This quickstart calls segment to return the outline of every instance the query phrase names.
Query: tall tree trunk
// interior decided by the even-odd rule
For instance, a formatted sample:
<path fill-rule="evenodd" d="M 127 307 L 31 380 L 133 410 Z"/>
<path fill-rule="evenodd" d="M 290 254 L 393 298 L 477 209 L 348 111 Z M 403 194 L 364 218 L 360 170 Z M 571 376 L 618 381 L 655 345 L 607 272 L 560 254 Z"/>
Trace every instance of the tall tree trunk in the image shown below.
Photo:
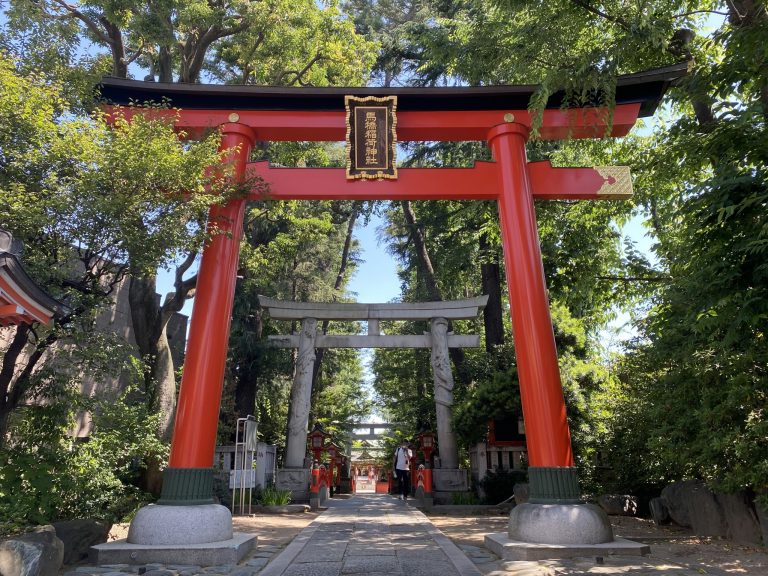
<path fill-rule="evenodd" d="M 488 353 L 493 353 L 494 347 L 504 343 L 505 336 L 503 318 L 500 265 L 496 256 L 493 261 L 481 264 L 481 280 L 483 293 L 488 295 L 488 301 L 484 311 L 485 346 Z M 490 249 L 488 243 L 486 235 L 482 234 L 479 239 L 480 252 L 486 252 Z"/>
<path fill-rule="evenodd" d="M 158 61 L 158 81 L 168 83 L 173 82 L 172 55 L 170 49 L 164 45 L 159 48 Z"/>
<path fill-rule="evenodd" d="M 0 370 L 0 448 L 4 447 L 8 428 L 10 415 L 16 407 L 13 403 L 13 396 L 12 383 L 15 372 L 16 363 L 27 344 L 31 328 L 26 325 L 20 325 L 15 328 L 15 334 L 8 348 L 3 356 L 2 368 Z"/>
<path fill-rule="evenodd" d="M 3 358 L 3 367 L 0 373 L 0 385 L 3 392 L 0 401 L 0 447 L 4 446 L 6 434 L 8 430 L 10 414 L 19 406 L 26 396 L 34 370 L 44 354 L 58 339 L 58 335 L 54 332 L 49 333 L 45 339 L 37 343 L 34 350 L 27 359 L 22 370 L 14 377 L 16 362 L 27 344 L 32 333 L 32 329 L 28 326 L 18 326 L 14 339 Z"/>
<path fill-rule="evenodd" d="M 443 301 L 444 299 L 438 285 L 434 269 L 426 245 L 425 239 L 417 222 L 411 201 L 401 201 L 402 210 L 414 244 L 418 265 L 423 277 L 429 298 L 434 301 Z M 464 351 L 460 348 L 449 348 L 449 355 L 454 364 L 458 381 L 465 385 L 470 383 L 471 378 L 466 365 Z M 448 330 L 452 331 L 452 323 L 449 322 Z"/>
<path fill-rule="evenodd" d="M 362 204 L 357 201 L 350 214 L 347 227 L 347 230 L 338 273 L 334 285 L 334 292 L 337 293 L 342 288 L 346 271 L 348 267 L 350 253 L 354 229 Z M 317 348 L 315 360 L 313 368 L 312 385 L 313 393 L 317 388 L 317 383 L 324 355 L 325 348 Z M 320 333 L 326 335 L 329 324 L 328 319 L 322 322 Z"/>
<path fill-rule="evenodd" d="M 157 436 L 166 441 L 171 439 L 176 397 L 176 385 L 173 361 L 166 331 L 167 321 L 164 320 L 156 290 L 156 276 L 132 276 L 130 280 L 129 297 L 134 335 L 140 356 L 144 364 L 144 386 L 150 408 L 161 415 Z M 161 463 L 155 455 L 150 455 L 140 481 L 143 488 L 154 494 L 159 494 L 162 484 Z"/>
<path fill-rule="evenodd" d="M 166 441 L 170 440 L 175 402 L 176 386 L 173 361 L 166 331 L 167 323 L 164 319 L 156 289 L 156 276 L 132 276 L 130 282 L 129 297 L 134 335 L 139 352 L 146 365 L 144 376 L 144 384 L 151 409 L 161 414 L 161 420 L 158 432 L 160 438 Z"/>
<path fill-rule="evenodd" d="M 109 40 L 109 45 L 113 63 L 113 75 L 118 78 L 127 78 L 128 72 L 128 65 L 122 33 L 119 27 L 110 21 L 105 17 L 101 17 L 100 21 L 107 33 Z"/>
<path fill-rule="evenodd" d="M 258 368 L 261 358 L 261 352 L 257 349 L 256 353 L 251 356 L 246 361 L 239 363 L 240 369 L 238 374 L 235 392 L 235 413 L 236 418 L 245 417 L 250 414 L 254 414 L 256 403 L 256 397 L 258 390 Z M 262 308 L 259 308 L 254 311 L 254 318 L 252 324 L 255 342 L 262 340 L 263 328 Z"/>

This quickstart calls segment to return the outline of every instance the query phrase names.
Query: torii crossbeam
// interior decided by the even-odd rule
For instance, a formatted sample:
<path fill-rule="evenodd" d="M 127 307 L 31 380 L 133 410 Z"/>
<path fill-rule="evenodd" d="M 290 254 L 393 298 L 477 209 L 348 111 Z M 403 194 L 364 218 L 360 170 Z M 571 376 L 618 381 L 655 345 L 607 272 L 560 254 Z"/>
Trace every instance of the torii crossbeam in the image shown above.
<path fill-rule="evenodd" d="M 534 121 L 527 108 L 536 86 L 514 86 L 467 88 L 304 88 L 298 89 L 243 86 L 214 86 L 153 83 L 106 78 L 99 89 L 110 105 L 126 105 L 131 102 L 168 100 L 181 111 L 157 111 L 153 114 L 177 114 L 177 126 L 191 138 L 217 129 L 238 177 L 245 178 L 249 171 L 269 183 L 267 195 L 254 191 L 251 198 L 298 199 L 494 199 L 498 203 L 528 450 L 531 501 L 543 503 L 577 503 L 579 495 L 547 297 L 533 199 L 579 199 L 626 198 L 631 192 L 628 168 L 553 168 L 546 162 L 528 164 L 525 148 Z M 223 231 L 205 247 L 199 273 L 169 466 L 166 472 L 161 503 L 182 504 L 211 502 L 212 465 L 245 200 L 237 199 L 211 210 L 210 223 Z M 249 156 L 256 140 L 342 141 L 345 136 L 345 96 L 397 96 L 397 132 L 399 141 L 486 141 L 492 150 L 494 162 L 478 162 L 473 168 L 401 169 L 397 180 L 346 180 L 343 170 L 270 168 L 266 163 L 249 163 Z M 686 72 L 684 64 L 622 77 L 618 81 L 613 112 L 598 108 L 563 109 L 563 94 L 552 95 L 543 113 L 539 134 L 541 139 L 586 138 L 626 135 L 639 117 L 653 114 L 668 86 Z M 146 113 L 146 109 L 126 109 L 125 114 Z"/>

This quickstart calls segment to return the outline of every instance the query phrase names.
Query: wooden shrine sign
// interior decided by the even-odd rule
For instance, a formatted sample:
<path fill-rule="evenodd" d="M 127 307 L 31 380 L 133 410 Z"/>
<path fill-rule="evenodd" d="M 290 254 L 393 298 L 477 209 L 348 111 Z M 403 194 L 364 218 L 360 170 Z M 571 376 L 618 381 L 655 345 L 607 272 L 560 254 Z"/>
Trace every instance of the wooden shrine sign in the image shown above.
<path fill-rule="evenodd" d="M 375 97 L 361 97 L 346 95 L 345 99 L 346 119 L 346 179 L 397 179 L 396 154 L 396 145 L 397 141 L 396 128 L 397 121 L 396 116 L 397 96 Z"/>

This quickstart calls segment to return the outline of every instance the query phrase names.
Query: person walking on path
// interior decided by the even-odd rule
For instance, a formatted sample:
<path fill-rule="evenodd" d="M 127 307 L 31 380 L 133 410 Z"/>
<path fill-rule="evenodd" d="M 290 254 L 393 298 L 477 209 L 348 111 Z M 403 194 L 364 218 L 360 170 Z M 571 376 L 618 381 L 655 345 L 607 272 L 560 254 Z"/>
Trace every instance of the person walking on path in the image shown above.
<path fill-rule="evenodd" d="M 396 450 L 394 461 L 395 472 L 398 482 L 399 499 L 406 500 L 408 496 L 410 484 L 410 461 L 412 457 L 412 452 L 408 446 L 408 442 L 404 439 Z"/>

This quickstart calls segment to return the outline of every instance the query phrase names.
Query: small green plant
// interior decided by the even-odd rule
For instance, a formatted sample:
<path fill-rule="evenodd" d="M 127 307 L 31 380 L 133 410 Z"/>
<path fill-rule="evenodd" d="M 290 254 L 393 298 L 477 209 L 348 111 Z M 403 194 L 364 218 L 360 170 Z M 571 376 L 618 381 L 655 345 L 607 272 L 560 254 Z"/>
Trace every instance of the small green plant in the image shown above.
<path fill-rule="evenodd" d="M 277 506 L 290 504 L 291 499 L 291 491 L 286 489 L 285 490 L 276 488 L 273 484 L 264 488 L 261 493 L 260 500 L 260 504 L 267 506 Z"/>
<path fill-rule="evenodd" d="M 476 494 L 472 492 L 456 492 L 452 494 L 452 505 L 474 505 L 479 504 L 479 500 Z"/>

